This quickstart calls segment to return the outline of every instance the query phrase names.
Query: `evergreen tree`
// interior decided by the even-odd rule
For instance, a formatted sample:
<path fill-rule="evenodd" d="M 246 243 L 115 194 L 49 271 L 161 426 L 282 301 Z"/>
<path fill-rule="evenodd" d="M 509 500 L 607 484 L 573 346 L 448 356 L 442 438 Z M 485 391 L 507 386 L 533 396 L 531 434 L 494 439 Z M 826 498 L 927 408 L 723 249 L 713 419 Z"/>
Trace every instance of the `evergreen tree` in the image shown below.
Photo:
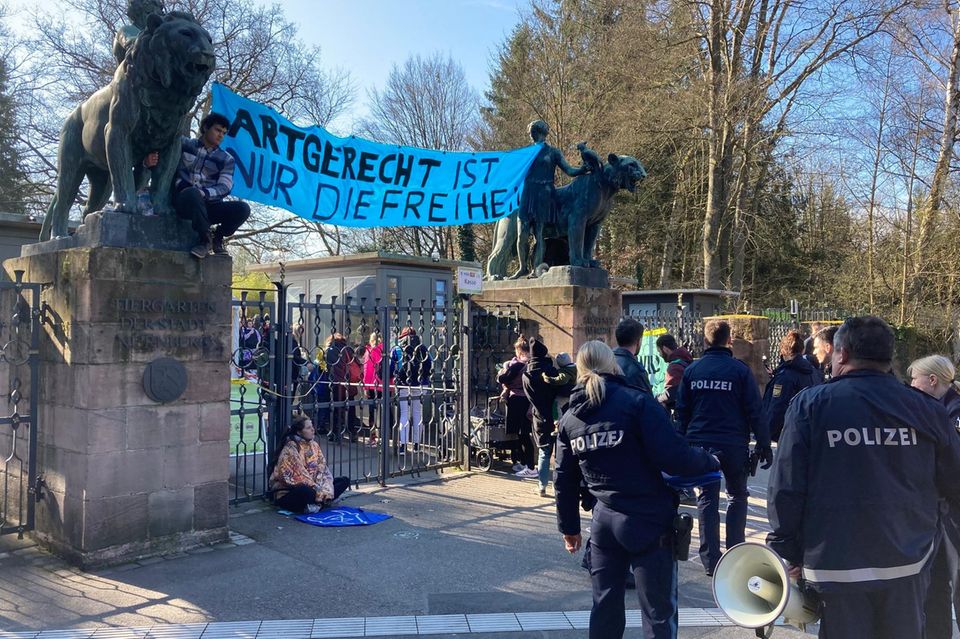
<path fill-rule="evenodd" d="M 19 148 L 16 113 L 16 103 L 9 93 L 8 80 L 8 62 L 0 58 L 0 212 L 21 213 L 25 212 L 25 201 L 28 195 L 29 187 L 25 172 L 22 165 L 22 158 Z"/>

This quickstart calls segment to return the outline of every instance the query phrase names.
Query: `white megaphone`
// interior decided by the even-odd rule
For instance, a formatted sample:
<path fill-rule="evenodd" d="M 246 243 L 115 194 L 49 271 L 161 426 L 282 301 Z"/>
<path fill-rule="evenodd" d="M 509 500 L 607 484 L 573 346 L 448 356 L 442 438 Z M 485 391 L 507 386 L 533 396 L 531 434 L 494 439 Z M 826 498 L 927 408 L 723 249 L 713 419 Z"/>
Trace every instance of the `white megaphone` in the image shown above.
<path fill-rule="evenodd" d="M 819 619 L 819 603 L 815 595 L 802 592 L 790 579 L 787 565 L 779 555 L 765 544 L 747 542 L 736 545 L 724 554 L 715 569 L 712 586 L 715 601 L 724 614 L 737 626 L 757 629 L 757 637 L 769 637 L 778 618 L 782 616 L 785 622 L 805 630 L 807 625 Z"/>

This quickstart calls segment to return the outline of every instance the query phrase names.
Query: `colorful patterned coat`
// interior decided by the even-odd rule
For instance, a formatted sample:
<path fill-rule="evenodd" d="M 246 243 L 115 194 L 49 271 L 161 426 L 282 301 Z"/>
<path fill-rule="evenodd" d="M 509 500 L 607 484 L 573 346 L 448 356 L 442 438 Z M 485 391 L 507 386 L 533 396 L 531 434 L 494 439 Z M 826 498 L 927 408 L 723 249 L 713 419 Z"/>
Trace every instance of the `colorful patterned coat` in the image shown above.
<path fill-rule="evenodd" d="M 275 498 L 283 496 L 292 487 L 298 485 L 306 485 L 316 490 L 319 500 L 329 500 L 334 498 L 333 477 L 318 442 L 297 438 L 294 440 L 288 441 L 282 450 L 269 482 Z"/>

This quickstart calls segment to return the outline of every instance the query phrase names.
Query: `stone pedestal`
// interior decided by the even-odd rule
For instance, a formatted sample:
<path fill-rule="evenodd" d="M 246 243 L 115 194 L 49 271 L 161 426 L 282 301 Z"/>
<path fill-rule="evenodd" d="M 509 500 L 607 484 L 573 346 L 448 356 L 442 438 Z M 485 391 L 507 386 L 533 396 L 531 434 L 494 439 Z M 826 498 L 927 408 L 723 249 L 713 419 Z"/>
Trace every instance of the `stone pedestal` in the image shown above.
<path fill-rule="evenodd" d="M 185 252 L 104 246 L 60 248 L 55 243 L 76 242 L 72 238 L 35 245 L 24 251 L 25 256 L 4 261 L 6 273 L 22 268 L 26 281 L 44 283 L 45 320 L 42 328 L 38 463 L 47 488 L 37 508 L 36 538 L 55 552 L 84 567 L 96 567 L 227 539 L 231 259 L 213 256 L 199 262 Z M 145 376 L 147 365 L 160 358 L 172 358 L 183 366 L 156 370 Z M 154 220 L 155 225 L 177 221 Z"/>
<path fill-rule="evenodd" d="M 581 344 L 591 340 L 601 340 L 615 348 L 614 332 L 622 314 L 621 293 L 607 287 L 607 274 L 604 270 L 564 266 L 552 268 L 540 278 L 484 282 L 483 293 L 473 296 L 473 301 L 482 307 L 492 309 L 499 305 L 514 304 L 518 306 L 521 331 L 527 336 L 540 336 L 552 354 L 567 352 L 573 357 Z"/>

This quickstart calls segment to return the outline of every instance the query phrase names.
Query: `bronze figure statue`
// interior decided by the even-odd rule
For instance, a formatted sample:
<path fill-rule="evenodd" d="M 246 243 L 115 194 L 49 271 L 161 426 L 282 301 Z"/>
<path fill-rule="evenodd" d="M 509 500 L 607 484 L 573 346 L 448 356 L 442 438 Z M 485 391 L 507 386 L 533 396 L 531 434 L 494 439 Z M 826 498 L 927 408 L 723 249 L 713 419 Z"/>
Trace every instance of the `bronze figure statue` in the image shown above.
<path fill-rule="evenodd" d="M 543 240 L 566 239 L 568 246 L 569 265 L 583 267 L 599 267 L 599 263 L 594 259 L 594 249 L 603 222 L 609 214 L 615 193 L 621 189 L 633 192 L 637 183 L 646 177 L 646 170 L 634 157 L 610 154 L 606 163 L 584 175 L 579 176 L 570 184 L 555 190 L 554 201 L 553 222 L 542 224 Z M 494 245 L 487 263 L 486 280 L 504 279 L 510 261 L 518 249 L 518 223 L 513 216 L 499 220 L 494 231 Z M 580 151 L 589 166 L 600 159 L 584 146 Z"/>
<path fill-rule="evenodd" d="M 548 145 L 544 141 L 549 130 L 545 122 L 538 120 L 530 124 L 531 138 L 543 145 L 527 175 L 518 213 L 498 221 L 494 234 L 494 246 L 488 259 L 485 280 L 499 280 L 504 278 L 511 259 L 516 257 L 520 267 L 511 280 L 524 276 L 538 277 L 545 258 L 548 266 L 571 265 L 581 267 L 599 267 L 593 255 L 601 224 L 609 213 L 614 194 L 622 188 L 634 192 L 637 183 L 647 176 L 644 167 L 633 157 L 610 154 L 606 164 L 583 142 L 577 145 L 583 164 L 579 169 L 572 168 L 557 149 Z M 554 188 L 553 177 L 557 167 L 576 177 L 570 185 Z M 532 264 L 528 261 L 528 244 L 531 227 L 534 233 L 535 243 Z"/>
<path fill-rule="evenodd" d="M 517 230 L 517 255 L 519 263 L 519 269 L 510 279 L 529 275 L 532 270 L 528 260 L 528 248 L 530 232 L 534 233 L 534 245 L 532 265 L 534 269 L 541 263 L 544 255 L 544 225 L 549 224 L 556 224 L 556 219 L 553 200 L 555 191 L 555 170 L 559 168 L 571 177 L 577 177 L 587 172 L 590 168 L 585 164 L 576 169 L 569 165 L 560 150 L 546 143 L 549 127 L 543 120 L 536 120 L 529 125 L 528 131 L 535 144 L 541 144 L 541 148 L 534 160 L 525 178 L 523 191 L 516 220 Z"/>
<path fill-rule="evenodd" d="M 197 99 L 214 69 L 215 57 L 210 35 L 190 14 L 175 11 L 162 14 L 148 14 L 145 31 L 136 36 L 109 85 L 95 93 L 69 116 L 62 129 L 58 157 L 57 187 L 43 223 L 40 240 L 67 235 L 68 213 L 85 176 L 89 182 L 89 197 L 83 212 L 84 216 L 104 207 L 112 192 L 115 209 L 132 214 L 136 206 L 136 190 L 149 170 L 151 198 L 155 213 L 170 214 L 170 186 L 181 156 L 181 131 L 185 130 Z M 153 169 L 144 168 L 144 159 L 156 151 L 160 159 Z"/>

